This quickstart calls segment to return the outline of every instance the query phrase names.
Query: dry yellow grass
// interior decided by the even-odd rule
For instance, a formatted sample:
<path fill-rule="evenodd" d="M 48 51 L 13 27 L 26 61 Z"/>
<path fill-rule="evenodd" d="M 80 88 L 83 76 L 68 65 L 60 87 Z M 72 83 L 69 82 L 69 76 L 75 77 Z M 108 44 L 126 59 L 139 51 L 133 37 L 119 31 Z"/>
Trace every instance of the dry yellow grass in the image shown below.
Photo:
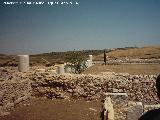
<path fill-rule="evenodd" d="M 102 72 L 110 72 L 123 73 L 127 73 L 135 75 L 141 75 L 139 74 L 145 75 L 160 74 L 160 64 L 128 64 L 112 65 L 105 65 L 97 64 L 89 68 L 85 71 L 82 73 L 87 74 L 98 74 Z"/>
<path fill-rule="evenodd" d="M 125 58 L 123 57 L 132 58 L 160 58 L 160 46 L 152 46 L 154 47 L 149 47 L 135 48 L 124 50 L 115 50 L 110 52 L 106 54 L 110 59 L 115 58 Z M 95 60 L 103 60 L 103 54 L 100 55 L 96 56 L 95 55 Z"/>

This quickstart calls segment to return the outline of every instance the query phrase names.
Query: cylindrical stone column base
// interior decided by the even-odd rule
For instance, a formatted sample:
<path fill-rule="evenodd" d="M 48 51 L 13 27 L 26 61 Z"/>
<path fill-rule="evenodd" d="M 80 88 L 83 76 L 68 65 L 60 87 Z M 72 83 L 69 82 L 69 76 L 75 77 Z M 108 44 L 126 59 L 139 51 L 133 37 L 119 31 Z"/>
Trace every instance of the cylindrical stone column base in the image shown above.
<path fill-rule="evenodd" d="M 18 69 L 20 72 L 25 72 L 29 70 L 29 55 L 18 55 L 19 58 Z"/>
<path fill-rule="evenodd" d="M 64 74 L 65 73 L 64 66 L 65 65 L 60 65 L 59 67 L 58 65 L 57 72 L 59 74 Z"/>

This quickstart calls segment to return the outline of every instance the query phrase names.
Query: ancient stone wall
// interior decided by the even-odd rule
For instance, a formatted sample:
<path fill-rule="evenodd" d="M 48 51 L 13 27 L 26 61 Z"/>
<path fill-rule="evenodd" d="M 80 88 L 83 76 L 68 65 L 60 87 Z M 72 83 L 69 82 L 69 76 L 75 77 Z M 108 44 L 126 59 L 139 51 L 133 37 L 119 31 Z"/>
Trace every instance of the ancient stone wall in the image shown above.
<path fill-rule="evenodd" d="M 5 115 L 7 112 L 8 111 L 12 110 L 16 104 L 20 103 L 20 102 L 29 98 L 30 98 L 31 94 L 30 95 L 31 91 L 31 86 L 29 81 L 27 80 L 10 80 L 6 81 L 0 82 L 0 115 Z"/>
<path fill-rule="evenodd" d="M 146 104 L 154 104 L 158 102 L 158 99 L 156 95 L 155 83 L 156 75 L 135 75 L 123 74 L 109 73 L 105 73 L 98 75 L 82 75 L 64 74 L 66 75 L 51 74 L 47 72 L 43 73 L 34 73 L 30 79 L 33 80 L 32 86 L 34 95 L 41 96 L 45 96 L 49 98 L 65 98 L 70 97 L 79 98 L 94 99 L 98 98 L 103 95 L 103 94 L 108 92 L 113 93 L 127 93 L 129 97 L 129 100 L 134 101 L 138 101 L 142 102 Z"/>
<path fill-rule="evenodd" d="M 1 115 L 3 111 L 7 111 L 15 107 L 14 105 L 30 97 L 30 95 L 35 96 L 41 96 L 46 97 L 51 99 L 55 98 L 59 98 L 63 99 L 72 97 L 78 99 L 84 98 L 88 100 L 95 99 L 99 98 L 107 93 L 127 93 L 128 97 L 127 96 L 127 101 L 136 101 L 141 102 L 145 104 L 158 104 L 158 99 L 156 95 L 155 82 L 157 75 L 132 75 L 125 73 L 119 73 L 107 72 L 96 75 L 73 74 L 57 74 L 48 70 L 42 70 L 44 71 L 34 69 L 27 72 L 18 72 L 18 70 L 11 68 L 0 68 L 0 107 Z M 119 102 L 124 102 L 121 96 L 117 98 L 121 101 Z"/>

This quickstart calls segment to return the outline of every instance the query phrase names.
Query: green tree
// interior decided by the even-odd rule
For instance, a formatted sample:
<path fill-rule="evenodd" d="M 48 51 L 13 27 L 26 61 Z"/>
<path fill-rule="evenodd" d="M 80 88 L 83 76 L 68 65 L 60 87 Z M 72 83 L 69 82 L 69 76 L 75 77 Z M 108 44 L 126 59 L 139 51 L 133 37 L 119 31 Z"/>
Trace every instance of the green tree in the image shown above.
<path fill-rule="evenodd" d="M 86 63 L 86 57 L 83 53 L 78 51 L 76 51 L 69 53 L 66 57 L 66 61 L 68 62 L 68 66 L 71 67 L 72 71 L 77 74 L 81 73 L 82 72 L 87 68 Z"/>

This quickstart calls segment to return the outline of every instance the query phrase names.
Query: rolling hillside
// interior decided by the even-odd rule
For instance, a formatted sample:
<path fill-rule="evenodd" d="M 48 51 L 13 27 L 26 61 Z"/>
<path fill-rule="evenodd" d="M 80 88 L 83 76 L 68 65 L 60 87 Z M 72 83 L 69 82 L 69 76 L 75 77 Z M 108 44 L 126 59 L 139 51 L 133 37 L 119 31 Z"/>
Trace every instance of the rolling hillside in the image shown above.
<path fill-rule="evenodd" d="M 135 58 L 133 59 L 139 58 L 143 59 L 148 58 L 146 59 L 156 58 L 160 58 L 160 46 L 154 46 L 152 47 L 133 48 L 131 47 L 121 48 L 111 49 L 107 49 L 107 53 L 108 59 L 112 59 L 123 58 Z M 69 51 L 67 52 L 57 52 L 45 53 L 34 55 L 30 55 L 30 65 L 34 65 L 32 66 L 39 65 L 45 65 L 49 63 L 51 64 L 60 63 L 64 63 L 65 61 L 65 57 L 72 53 L 74 51 Z M 0 54 L 0 66 L 17 66 L 18 64 L 18 60 L 17 56 L 13 55 L 8 55 Z M 76 52 L 80 52 L 83 54 L 87 57 L 91 54 L 93 55 L 93 60 L 98 60 L 103 61 L 103 50 L 85 50 L 81 51 L 75 51 Z"/>
<path fill-rule="evenodd" d="M 125 58 L 128 57 L 126 58 L 137 59 L 145 59 L 160 58 L 160 46 L 150 46 L 150 47 L 134 48 L 123 49 L 121 48 L 112 50 L 111 52 L 106 53 L 106 54 L 108 57 L 108 59 Z M 96 56 L 95 55 L 94 60 L 103 60 L 103 54 L 101 54 Z"/>

